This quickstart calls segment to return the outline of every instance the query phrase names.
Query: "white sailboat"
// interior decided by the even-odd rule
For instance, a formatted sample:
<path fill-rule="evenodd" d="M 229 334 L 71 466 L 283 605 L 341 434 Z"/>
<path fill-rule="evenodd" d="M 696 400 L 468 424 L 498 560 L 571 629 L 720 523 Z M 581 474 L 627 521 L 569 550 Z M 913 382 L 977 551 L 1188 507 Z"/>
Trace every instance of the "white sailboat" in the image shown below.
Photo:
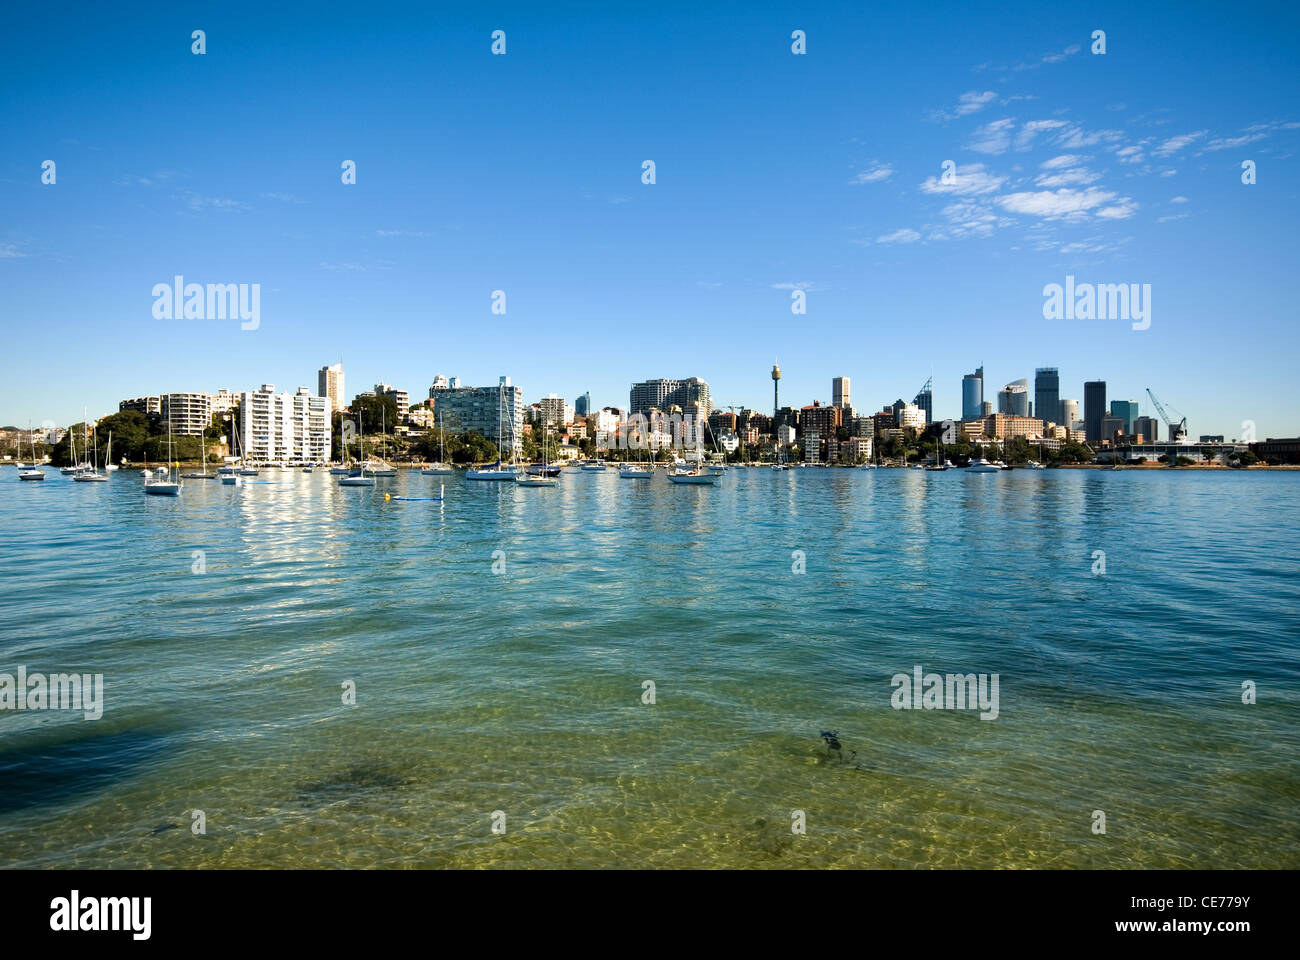
<path fill-rule="evenodd" d="M 696 448 L 695 467 L 688 469 L 681 467 L 676 467 L 667 474 L 670 482 L 677 484 L 710 485 L 716 484 L 720 475 L 703 467 L 703 458 L 702 439 L 698 424 L 695 429 L 696 435 Z"/>
<path fill-rule="evenodd" d="M 156 476 L 151 479 L 146 464 L 144 490 L 145 494 L 172 496 L 177 496 L 181 492 L 182 484 L 179 480 L 173 482 L 170 472 L 172 468 L 172 437 L 169 418 L 168 433 L 167 464 L 165 478 L 159 480 Z"/>
<path fill-rule="evenodd" d="M 191 472 L 182 475 L 183 478 L 192 479 L 201 479 L 203 480 L 210 479 L 213 475 L 208 474 L 206 470 L 206 450 L 205 437 L 200 434 L 201 450 L 202 472 L 198 473 Z"/>
<path fill-rule="evenodd" d="M 363 459 L 360 463 L 359 468 L 347 476 L 339 477 L 338 482 L 339 486 L 354 487 L 374 487 L 375 480 L 373 472 L 369 469 L 368 462 Z M 361 416 L 358 412 L 359 443 L 364 458 L 363 428 L 361 424 Z"/>
<path fill-rule="evenodd" d="M 516 474 L 515 481 L 517 485 L 530 488 L 537 487 L 553 487 L 558 485 L 558 477 L 549 476 L 547 470 L 547 456 L 546 451 L 549 438 L 549 421 L 545 429 L 542 447 L 542 472 L 538 475 L 531 475 L 522 472 Z"/>
<path fill-rule="evenodd" d="M 502 430 L 503 384 L 499 384 L 498 423 L 497 445 L 498 453 L 498 459 L 493 466 L 469 469 L 466 473 L 466 479 L 486 481 L 513 481 L 519 472 L 518 467 L 514 460 L 513 417 L 512 422 L 511 463 L 503 468 L 500 454 L 502 441 Z"/>
<path fill-rule="evenodd" d="M 451 475 L 455 473 L 455 469 L 445 463 L 445 457 L 444 442 L 445 434 L 443 429 L 441 412 L 439 415 L 439 460 L 436 462 L 421 469 L 421 473 L 425 475 Z"/>
<path fill-rule="evenodd" d="M 91 463 L 91 470 L 75 474 L 73 478 L 75 482 L 107 482 L 109 478 L 106 471 L 102 473 L 98 472 L 97 432 L 94 437 L 94 452 Z M 111 433 L 110 433 L 108 449 L 106 460 L 111 456 Z"/>
<path fill-rule="evenodd" d="M 32 434 L 29 421 L 29 427 L 28 431 L 32 449 L 32 464 L 30 467 L 19 465 L 18 470 L 19 479 L 23 481 L 44 481 L 46 478 L 44 471 L 37 465 L 34 441 L 34 435 Z"/>

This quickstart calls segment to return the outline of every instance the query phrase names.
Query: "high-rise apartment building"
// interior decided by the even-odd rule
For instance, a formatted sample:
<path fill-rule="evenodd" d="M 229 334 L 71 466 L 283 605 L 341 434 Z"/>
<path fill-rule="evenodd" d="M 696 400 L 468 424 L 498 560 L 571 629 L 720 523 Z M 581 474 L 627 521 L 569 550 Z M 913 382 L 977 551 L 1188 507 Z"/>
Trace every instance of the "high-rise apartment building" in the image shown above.
<path fill-rule="evenodd" d="M 587 392 L 577 397 L 574 406 L 575 416 L 586 416 L 590 414 L 591 410 L 591 402 L 590 393 Z"/>
<path fill-rule="evenodd" d="M 391 398 L 396 403 L 399 422 L 403 422 L 407 417 L 410 406 L 408 393 L 385 383 L 377 383 L 374 388 L 374 395 Z"/>
<path fill-rule="evenodd" d="M 338 363 L 320 368 L 318 374 L 318 386 L 317 395 L 329 398 L 332 410 L 339 411 L 345 408 L 345 379 L 342 363 Z"/>
<path fill-rule="evenodd" d="M 832 379 L 832 405 L 843 410 L 851 405 L 850 394 L 850 378 L 846 376 L 839 376 Z"/>
<path fill-rule="evenodd" d="M 1068 429 L 1073 429 L 1075 423 L 1079 421 L 1079 401 L 1076 399 L 1062 399 L 1060 402 L 1060 424 L 1064 426 Z"/>
<path fill-rule="evenodd" d="M 972 373 L 964 376 L 962 382 L 962 419 L 974 419 L 982 416 L 983 408 L 983 370 L 982 365 Z"/>
<path fill-rule="evenodd" d="M 698 378 L 692 377 L 684 380 L 668 379 L 657 379 L 632 384 L 630 391 L 629 414 L 648 415 L 653 408 L 668 412 L 671 406 L 680 406 L 683 415 L 702 419 L 706 418 L 711 409 L 711 403 L 708 383 Z"/>
<path fill-rule="evenodd" d="M 258 391 L 244 391 L 240 396 L 239 414 L 240 450 L 245 456 L 258 461 L 328 461 L 331 457 L 331 415 L 333 404 L 329 396 L 313 395 L 307 386 L 300 387 L 296 393 L 275 393 L 274 384 L 264 384 Z"/>
<path fill-rule="evenodd" d="M 160 411 L 165 419 L 170 425 L 170 431 L 176 436 L 201 436 L 209 425 L 212 412 L 210 395 L 205 393 L 172 393 L 162 395 L 160 399 Z"/>
<path fill-rule="evenodd" d="M 573 408 L 568 406 L 563 398 L 552 394 L 537 403 L 540 420 L 543 425 L 548 424 L 553 427 L 563 427 L 573 420 L 571 413 Z"/>
<path fill-rule="evenodd" d="M 1036 368 L 1034 380 L 1034 400 L 1033 409 L 1036 416 L 1045 422 L 1061 422 L 1061 407 L 1058 368 L 1051 368 Z"/>
<path fill-rule="evenodd" d="M 1106 381 L 1085 381 L 1084 388 L 1084 411 L 1085 435 L 1088 443 L 1097 443 L 1103 438 L 1102 421 L 1106 414 Z"/>
<path fill-rule="evenodd" d="M 503 454 L 512 444 L 516 453 L 521 449 L 524 404 L 522 387 L 511 385 L 509 377 L 501 376 L 499 385 L 488 387 L 468 387 L 452 386 L 434 391 L 435 412 L 447 430 L 454 432 L 475 430 L 496 443 L 499 427 Z"/>
<path fill-rule="evenodd" d="M 1159 423 L 1156 418 L 1147 416 L 1140 416 L 1135 419 L 1133 432 L 1142 436 L 1145 443 L 1151 443 L 1158 442 L 1159 438 Z"/>

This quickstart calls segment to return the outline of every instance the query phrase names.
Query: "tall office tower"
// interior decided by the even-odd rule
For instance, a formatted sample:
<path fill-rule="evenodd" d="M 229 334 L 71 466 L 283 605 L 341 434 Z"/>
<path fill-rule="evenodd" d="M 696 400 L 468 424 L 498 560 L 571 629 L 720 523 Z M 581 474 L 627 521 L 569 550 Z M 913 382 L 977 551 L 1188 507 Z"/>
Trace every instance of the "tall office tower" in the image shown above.
<path fill-rule="evenodd" d="M 343 368 L 341 362 L 321 368 L 318 374 L 318 386 L 317 395 L 330 398 L 332 410 L 337 411 L 342 410 L 345 405 L 345 380 Z"/>
<path fill-rule="evenodd" d="M 1101 442 L 1102 434 L 1102 421 L 1106 415 L 1106 382 L 1099 380 L 1084 382 L 1084 417 L 1086 442 L 1091 443 Z"/>
<path fill-rule="evenodd" d="M 1023 378 L 1006 385 L 998 394 L 998 412 L 1015 416 L 1028 417 L 1029 413 L 1028 404 L 1028 386 L 1027 379 Z"/>
<path fill-rule="evenodd" d="M 1035 372 L 1034 385 L 1034 400 L 1033 409 L 1037 417 L 1047 422 L 1059 422 L 1060 413 L 1059 372 L 1058 368 L 1037 368 Z"/>
<path fill-rule="evenodd" d="M 1134 425 L 1134 432 L 1142 435 L 1144 443 L 1153 443 L 1159 441 L 1159 423 L 1156 418 L 1147 416 L 1140 416 L 1136 418 Z"/>
<path fill-rule="evenodd" d="M 590 393 L 587 392 L 577 397 L 574 404 L 575 416 L 586 416 L 590 414 L 591 410 L 591 404 Z"/>
<path fill-rule="evenodd" d="M 1130 435 L 1136 432 L 1136 422 L 1139 415 L 1138 402 L 1131 400 L 1115 400 L 1110 403 L 1110 415 L 1120 419 L 1124 422 L 1123 433 Z"/>
<path fill-rule="evenodd" d="M 993 404 L 991 401 L 983 401 L 981 404 L 981 418 L 986 418 L 994 413 Z"/>
<path fill-rule="evenodd" d="M 843 410 L 851 406 L 850 397 L 850 378 L 845 376 L 839 376 L 832 379 L 832 405 Z"/>
<path fill-rule="evenodd" d="M 962 384 L 962 420 L 981 418 L 983 411 L 983 369 L 981 365 L 974 373 L 963 376 Z"/>
<path fill-rule="evenodd" d="M 926 386 L 916 395 L 913 402 L 922 412 L 924 416 L 923 425 L 933 422 L 932 380 L 927 382 Z"/>
<path fill-rule="evenodd" d="M 1073 424 L 1079 420 L 1079 401 L 1076 399 L 1062 399 L 1060 402 L 1059 423 L 1069 429 L 1073 429 Z"/>

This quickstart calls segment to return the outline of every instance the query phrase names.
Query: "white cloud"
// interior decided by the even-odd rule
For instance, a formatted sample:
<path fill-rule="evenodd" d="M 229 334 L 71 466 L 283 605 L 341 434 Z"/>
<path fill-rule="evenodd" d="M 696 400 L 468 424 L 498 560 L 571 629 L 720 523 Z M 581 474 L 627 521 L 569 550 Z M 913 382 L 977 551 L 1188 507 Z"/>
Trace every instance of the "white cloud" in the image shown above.
<path fill-rule="evenodd" d="M 1080 163 L 1083 158 L 1077 155 L 1064 154 L 1054 157 L 1041 163 L 1040 166 L 1044 169 L 1058 169 L 1076 166 Z"/>
<path fill-rule="evenodd" d="M 1015 142 L 1015 148 L 1020 151 L 1028 150 L 1039 133 L 1047 130 L 1051 130 L 1066 126 L 1066 121 L 1060 120 L 1038 120 L 1025 123 L 1017 135 Z"/>
<path fill-rule="evenodd" d="M 817 285 L 813 282 L 802 281 L 804 282 L 788 282 L 771 284 L 771 289 L 784 290 L 804 290 L 809 291 L 815 289 Z"/>
<path fill-rule="evenodd" d="M 1208 131 L 1201 131 L 1172 137 L 1167 139 L 1153 151 L 1158 157 L 1167 157 L 1185 148 L 1197 140 L 1205 136 Z"/>
<path fill-rule="evenodd" d="M 903 243 L 904 244 L 916 242 L 921 238 L 921 234 L 914 230 L 907 228 L 901 228 L 891 233 L 877 237 L 875 242 L 883 244 Z"/>
<path fill-rule="evenodd" d="M 887 164 L 875 163 L 869 168 L 858 173 L 849 183 L 856 185 L 879 182 L 890 179 L 894 173 L 893 168 Z"/>
<path fill-rule="evenodd" d="M 1188 202 L 1188 198 L 1182 195 L 1173 197 L 1170 201 L 1172 203 L 1176 203 L 1180 204 Z"/>
<path fill-rule="evenodd" d="M 17 245 L 13 243 L 0 243 L 0 259 L 11 259 L 24 258 L 26 254 L 19 250 Z"/>
<path fill-rule="evenodd" d="M 1116 156 L 1121 162 L 1128 163 L 1135 163 L 1142 162 L 1145 158 L 1142 148 L 1136 145 L 1132 145 L 1121 148 L 1115 151 Z"/>
<path fill-rule="evenodd" d="M 1113 143 L 1124 139 L 1123 131 L 1108 129 L 1089 131 L 1075 124 L 1070 124 L 1054 141 L 1066 149 L 1076 149 L 1093 146 L 1102 143 Z"/>
<path fill-rule="evenodd" d="M 932 115 L 937 119 L 949 120 L 975 113 L 981 110 L 991 102 L 997 99 L 997 94 L 993 91 L 969 91 L 960 95 L 957 106 L 949 111 L 937 111 Z"/>
<path fill-rule="evenodd" d="M 1007 178 L 996 176 L 986 171 L 984 164 L 970 164 L 954 167 L 954 183 L 943 183 L 940 177 L 930 177 L 919 186 L 921 190 L 928 194 L 967 196 L 983 195 L 998 190 Z"/>
<path fill-rule="evenodd" d="M 999 198 L 998 202 L 1005 209 L 1011 212 L 1040 217 L 1050 220 L 1063 219 L 1078 219 L 1086 217 L 1090 211 L 1097 210 L 1096 216 L 1104 216 L 1100 208 L 1106 210 L 1104 217 L 1114 219 L 1129 216 L 1136 207 L 1130 199 L 1124 198 L 1115 202 L 1115 193 L 1094 187 L 1083 190 L 1064 188 L 1053 191 L 1018 192 Z"/>
<path fill-rule="evenodd" d="M 1074 167 L 1050 174 L 1044 174 L 1037 177 L 1035 182 L 1038 186 L 1047 187 L 1058 187 L 1074 185 L 1087 185 L 1095 182 L 1099 179 L 1100 175 L 1083 167 Z"/>
<path fill-rule="evenodd" d="M 1204 146 L 1204 151 L 1216 151 L 1226 149 L 1233 149 L 1267 137 L 1267 133 L 1260 132 L 1233 138 L 1216 138 Z"/>
<path fill-rule="evenodd" d="M 984 125 L 976 130 L 966 148 L 976 152 L 995 155 L 1004 153 L 1009 149 L 1011 142 L 1011 135 L 1016 122 L 1008 117 Z"/>

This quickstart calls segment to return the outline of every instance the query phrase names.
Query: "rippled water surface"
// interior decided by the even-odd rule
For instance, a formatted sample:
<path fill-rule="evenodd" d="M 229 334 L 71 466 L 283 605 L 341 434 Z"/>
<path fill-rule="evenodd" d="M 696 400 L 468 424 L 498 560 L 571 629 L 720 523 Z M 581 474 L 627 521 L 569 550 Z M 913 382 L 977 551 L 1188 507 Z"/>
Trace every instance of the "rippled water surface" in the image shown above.
<path fill-rule="evenodd" d="M 108 484 L 76 484 L 52 471 L 44 484 L 19 483 L 12 467 L 0 471 L 0 671 L 103 673 L 106 712 L 97 722 L 66 712 L 0 712 L 0 865 L 30 867 L 640 867 L 1300 867 L 1300 474 L 1059 470 L 973 475 L 961 471 L 733 470 L 714 488 L 620 479 L 616 471 L 567 473 L 553 490 L 409 475 L 350 490 L 323 472 L 268 471 L 244 488 L 190 480 L 179 499 L 142 496 L 139 474 L 121 471 Z M 913 670 L 999 674 L 999 714 L 892 709 L 890 677 Z M 385 501 L 383 494 L 426 495 L 446 481 L 445 503 Z M 833 757 L 817 733 L 837 728 L 844 751 Z M 791 833 L 793 810 L 805 811 L 807 835 Z M 1258 704 L 1241 703 L 1245 680 L 1258 685 Z M 1093 810 L 1106 812 L 1106 835 L 1093 834 Z M 206 815 L 206 836 L 190 831 L 194 810 Z M 505 812 L 506 833 L 492 833 L 493 811 Z M 356 684 L 356 707 L 341 702 L 347 681 Z M 1096 550 L 1105 551 L 1105 575 L 1093 576 Z M 641 703 L 649 679 L 657 702 Z"/>

